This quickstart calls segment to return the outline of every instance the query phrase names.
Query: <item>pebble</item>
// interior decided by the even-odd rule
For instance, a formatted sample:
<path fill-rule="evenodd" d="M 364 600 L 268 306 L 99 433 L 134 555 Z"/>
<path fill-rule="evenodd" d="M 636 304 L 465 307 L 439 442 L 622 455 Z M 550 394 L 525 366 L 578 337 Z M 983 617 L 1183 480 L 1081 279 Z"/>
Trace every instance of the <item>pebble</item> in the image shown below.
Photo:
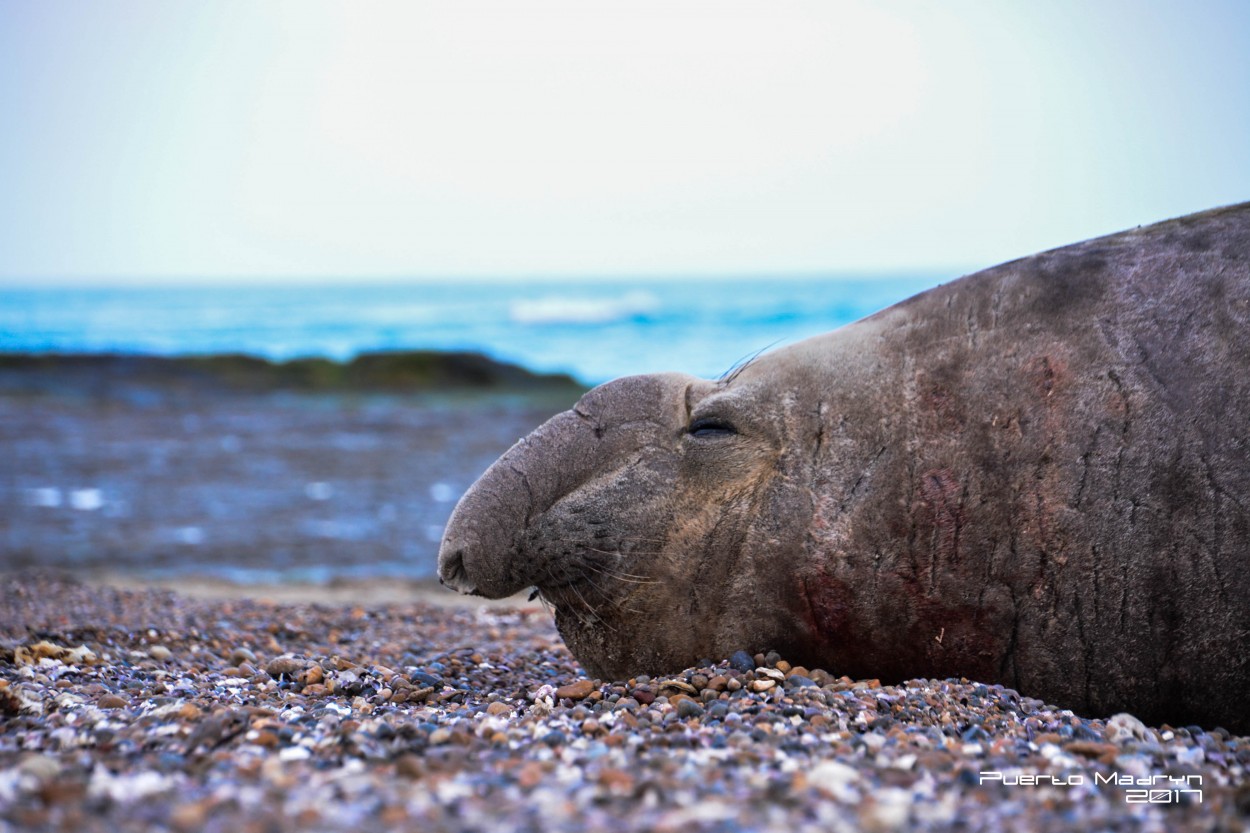
<path fill-rule="evenodd" d="M 582 679 L 575 682 L 559 687 L 555 692 L 555 696 L 559 699 L 582 700 L 589 696 L 595 689 L 594 683 L 588 679 Z"/>
<path fill-rule="evenodd" d="M 20 773 L 34 778 L 39 781 L 47 781 L 59 775 L 62 770 L 61 764 L 55 757 L 44 754 L 33 754 L 23 759 L 17 768 Z"/>
<path fill-rule="evenodd" d="M 695 701 L 689 698 L 684 698 L 677 704 L 677 713 L 678 717 L 684 719 L 703 716 L 705 709 Z"/>
<path fill-rule="evenodd" d="M 172 651 L 167 647 L 159 644 L 151 646 L 148 650 L 149 655 L 154 659 L 163 662 L 169 660 L 172 656 Z"/>
<path fill-rule="evenodd" d="M 231 653 L 229 659 L 230 665 L 237 667 L 245 663 L 255 664 L 257 660 L 255 653 L 246 647 L 237 647 Z"/>
<path fill-rule="evenodd" d="M 443 684 L 442 678 L 434 674 L 428 673 L 424 671 L 416 670 L 410 676 L 410 680 L 414 683 L 420 686 L 425 687 L 441 688 Z"/>
<path fill-rule="evenodd" d="M 745 651 L 740 650 L 734 653 L 729 659 L 729 665 L 738 671 L 743 672 L 749 672 L 754 670 L 757 666 L 755 659 Z"/>
<path fill-rule="evenodd" d="M 292 678 L 304 668 L 305 664 L 303 661 L 290 657 L 280 657 L 269 662 L 266 666 L 265 670 L 268 675 L 274 679 L 285 678 Z"/>
<path fill-rule="evenodd" d="M 915 680 L 899 685 L 851 679 L 768 652 L 656 676 L 596 683 L 571 658 L 542 607 L 465 610 L 408 605 L 340 607 L 194 600 L 162 592 L 130 593 L 31 576 L 19 579 L 0 607 L 0 694 L 15 705 L 0 728 L 0 826 L 44 831 L 199 830 L 353 833 L 372 829 L 578 833 L 784 830 L 793 833 L 839 830 L 1243 830 L 1250 789 L 1250 739 L 1195 727 L 1154 729 L 1127 715 L 1095 721 L 993 686 L 959 680 Z M 1119 770 L 1135 777 L 1187 773 L 1203 777 L 1202 802 L 1154 809 L 1128 803 L 1120 785 L 1089 786 L 1094 776 Z M 1082 774 L 1086 788 L 1005 786 L 979 783 L 987 769 L 1026 775 Z M 151 622 L 159 622 L 163 659 L 146 642 Z M 81 658 L 73 665 L 37 665 L 40 656 Z M 235 655 L 244 644 L 267 661 Z M 36 650 L 31 632 L 49 644 Z"/>
<path fill-rule="evenodd" d="M 1129 713 L 1119 713 L 1109 718 L 1106 722 L 1105 734 L 1108 741 L 1115 743 L 1124 743 L 1132 740 L 1143 741 L 1153 741 L 1153 734 L 1139 719 Z"/>

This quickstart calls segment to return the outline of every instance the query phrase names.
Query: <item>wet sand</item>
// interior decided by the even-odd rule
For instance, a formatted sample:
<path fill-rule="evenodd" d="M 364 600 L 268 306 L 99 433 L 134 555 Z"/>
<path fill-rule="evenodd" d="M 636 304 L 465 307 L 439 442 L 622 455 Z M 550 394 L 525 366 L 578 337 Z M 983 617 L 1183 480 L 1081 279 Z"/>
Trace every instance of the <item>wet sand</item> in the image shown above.
<path fill-rule="evenodd" d="M 395 579 L 341 579 L 320 583 L 263 583 L 243 584 L 221 579 L 196 575 L 151 579 L 126 573 L 93 572 L 75 577 L 90 585 L 140 592 L 149 589 L 173 592 L 190 599 L 225 601 L 250 599 L 272 604 L 316 604 L 329 606 L 415 604 L 454 609 L 504 609 L 530 606 L 527 591 L 501 600 L 461 595 L 442 586 L 434 579 L 415 580 Z"/>
<path fill-rule="evenodd" d="M 437 543 L 456 499 L 511 443 L 575 401 L 581 389 L 566 380 L 523 386 L 501 371 L 498 384 L 430 387 L 323 382 L 317 386 L 285 384 L 291 369 L 244 362 L 247 377 L 230 363 L 214 377 L 195 369 L 67 362 L 52 367 L 0 365 L 0 531 L 0 568 L 60 567 L 82 574 L 131 575 L 151 580 L 202 576 L 250 584 L 297 582 L 313 585 L 344 579 L 428 579 L 434 576 Z"/>

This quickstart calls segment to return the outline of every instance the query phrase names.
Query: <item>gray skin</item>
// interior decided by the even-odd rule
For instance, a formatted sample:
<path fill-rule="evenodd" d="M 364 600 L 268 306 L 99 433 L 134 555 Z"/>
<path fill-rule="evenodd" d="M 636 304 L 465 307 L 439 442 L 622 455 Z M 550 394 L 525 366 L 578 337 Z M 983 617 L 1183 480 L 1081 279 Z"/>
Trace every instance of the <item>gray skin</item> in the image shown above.
<path fill-rule="evenodd" d="M 959 676 L 1008 685 L 1027 695 L 1097 716 L 1127 710 L 1148 721 L 1250 730 L 1250 207 L 1250 202 L 1078 244 L 999 266 L 935 288 L 844 328 L 764 355 L 724 380 L 707 381 L 675 373 L 628 377 L 600 386 L 516 444 L 463 496 L 448 526 L 440 555 L 441 580 L 458 591 L 499 598 L 533 586 L 553 605 L 559 631 L 588 674 L 607 679 L 674 671 L 739 651 L 777 650 L 793 663 L 886 682 Z"/>

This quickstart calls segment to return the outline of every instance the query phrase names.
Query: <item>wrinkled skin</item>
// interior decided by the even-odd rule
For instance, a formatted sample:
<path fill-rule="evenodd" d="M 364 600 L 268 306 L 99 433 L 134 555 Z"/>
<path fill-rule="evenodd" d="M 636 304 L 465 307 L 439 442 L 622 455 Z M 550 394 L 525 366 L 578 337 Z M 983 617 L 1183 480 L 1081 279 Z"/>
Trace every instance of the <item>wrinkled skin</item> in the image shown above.
<path fill-rule="evenodd" d="M 441 580 L 458 591 L 500 597 L 534 586 L 554 607 L 560 633 L 589 674 L 604 678 L 673 671 L 743 650 L 775 649 L 795 663 L 883 681 L 956 676 L 1006 684 L 1026 694 L 1094 715 L 1128 710 L 1149 721 L 1250 729 L 1250 389 L 1250 203 L 1200 214 L 1014 261 L 936 288 L 852 325 L 765 355 L 721 382 L 673 374 L 629 377 L 603 385 L 513 447 L 463 496 L 448 527 L 440 556 Z"/>

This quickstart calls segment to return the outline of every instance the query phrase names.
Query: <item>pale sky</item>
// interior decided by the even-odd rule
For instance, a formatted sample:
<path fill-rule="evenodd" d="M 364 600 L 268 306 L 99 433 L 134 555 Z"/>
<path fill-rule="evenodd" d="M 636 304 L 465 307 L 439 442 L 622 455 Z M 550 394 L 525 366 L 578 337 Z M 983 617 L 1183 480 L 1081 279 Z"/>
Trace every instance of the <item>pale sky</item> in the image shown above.
<path fill-rule="evenodd" d="M 552 277 L 930 271 L 980 267 L 1111 231 L 1250 198 L 1250 2 L 901 0 L 897 2 L 546 2 L 268 2 L 0 0 L 0 284 L 337 278 Z"/>

